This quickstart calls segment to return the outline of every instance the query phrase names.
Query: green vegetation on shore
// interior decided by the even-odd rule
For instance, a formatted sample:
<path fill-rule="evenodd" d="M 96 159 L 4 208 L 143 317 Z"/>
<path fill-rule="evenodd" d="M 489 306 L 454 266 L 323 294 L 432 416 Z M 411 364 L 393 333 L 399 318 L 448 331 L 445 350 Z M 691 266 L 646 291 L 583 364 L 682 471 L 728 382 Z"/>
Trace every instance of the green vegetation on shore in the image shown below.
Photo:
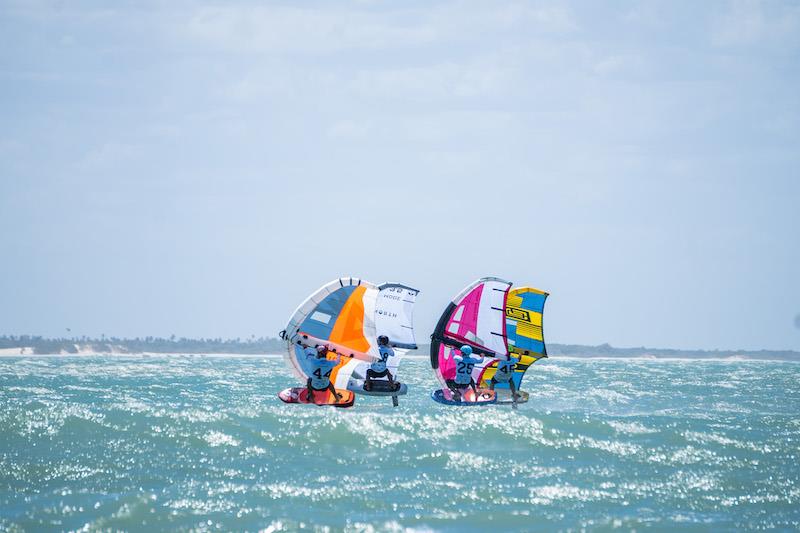
<path fill-rule="evenodd" d="M 5 336 L 0 336 L 0 349 L 29 347 L 36 354 L 83 353 L 87 352 L 106 353 L 205 353 L 255 354 L 276 353 L 283 349 L 283 344 L 279 339 L 265 337 L 240 339 L 204 338 L 199 339 L 177 338 L 173 335 L 169 338 L 151 337 L 129 339 L 104 336 L 98 339 L 84 337 L 62 338 L 47 338 L 40 336 Z"/>

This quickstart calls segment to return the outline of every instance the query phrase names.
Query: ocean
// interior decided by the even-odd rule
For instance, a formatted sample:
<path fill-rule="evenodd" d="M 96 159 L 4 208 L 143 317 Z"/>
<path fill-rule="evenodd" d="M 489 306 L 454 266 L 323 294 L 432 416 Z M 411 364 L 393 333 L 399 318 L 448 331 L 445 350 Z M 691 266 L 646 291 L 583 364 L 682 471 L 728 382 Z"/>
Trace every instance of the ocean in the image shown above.
<path fill-rule="evenodd" d="M 522 383 L 531 400 L 515 411 L 508 406 L 461 408 L 434 404 L 429 395 L 438 385 L 426 359 L 406 359 L 399 374 L 410 390 L 395 409 L 388 398 L 359 397 L 351 410 L 280 403 L 275 394 L 297 383 L 279 357 L 125 356 L 65 357 L 0 357 L 0 531 L 120 530 L 141 531 L 315 530 L 320 531 L 505 531 L 650 530 L 715 531 L 772 528 L 796 531 L 800 526 L 800 366 L 792 362 L 681 360 L 546 359 L 531 367 Z"/>

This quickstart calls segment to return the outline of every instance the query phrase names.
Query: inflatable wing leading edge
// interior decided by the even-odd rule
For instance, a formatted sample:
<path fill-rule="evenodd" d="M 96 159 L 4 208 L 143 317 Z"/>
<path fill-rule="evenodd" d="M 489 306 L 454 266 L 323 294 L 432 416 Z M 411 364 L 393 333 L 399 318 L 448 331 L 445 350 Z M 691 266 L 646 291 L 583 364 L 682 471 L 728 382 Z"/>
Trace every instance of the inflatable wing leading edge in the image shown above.
<path fill-rule="evenodd" d="M 474 366 L 473 377 L 477 385 L 486 367 L 494 363 L 494 358 L 505 358 L 508 353 L 506 330 L 506 305 L 511 283 L 498 278 L 486 277 L 473 282 L 458 294 L 447 307 L 439 320 L 432 336 L 431 349 L 431 364 L 443 386 L 446 380 L 455 378 L 454 350 L 465 344 L 470 345 L 475 353 L 486 356 L 482 363 Z"/>

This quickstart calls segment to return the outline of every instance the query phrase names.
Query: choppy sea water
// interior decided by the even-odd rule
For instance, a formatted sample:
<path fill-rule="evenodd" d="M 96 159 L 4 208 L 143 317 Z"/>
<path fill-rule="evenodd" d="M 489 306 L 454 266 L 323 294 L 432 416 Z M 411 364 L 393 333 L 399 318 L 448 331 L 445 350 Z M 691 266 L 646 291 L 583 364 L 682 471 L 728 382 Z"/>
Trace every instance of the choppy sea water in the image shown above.
<path fill-rule="evenodd" d="M 278 357 L 164 357 L 0 358 L 0 530 L 269 530 L 376 530 L 469 531 L 613 529 L 721 530 L 800 527 L 800 363 L 752 361 L 545 360 L 532 367 L 523 383 L 532 400 L 515 411 L 507 406 L 456 409 L 431 402 L 429 394 L 436 384 L 426 360 L 405 360 L 400 373 L 411 389 L 395 409 L 387 398 L 359 397 L 354 408 L 345 410 L 282 404 L 275 394 L 295 382 Z"/>

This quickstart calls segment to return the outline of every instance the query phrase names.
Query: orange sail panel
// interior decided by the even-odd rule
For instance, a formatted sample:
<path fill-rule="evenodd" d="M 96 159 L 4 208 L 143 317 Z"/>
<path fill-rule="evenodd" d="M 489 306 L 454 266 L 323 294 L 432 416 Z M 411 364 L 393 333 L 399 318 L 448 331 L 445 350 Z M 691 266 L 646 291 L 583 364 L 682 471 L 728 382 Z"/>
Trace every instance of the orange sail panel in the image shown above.
<path fill-rule="evenodd" d="M 365 317 L 364 300 L 364 295 L 366 291 L 366 287 L 362 286 L 358 286 L 349 297 L 342 309 L 335 323 L 330 335 L 330 341 L 347 346 L 355 350 L 362 352 L 368 352 L 370 348 L 370 344 L 364 334 L 364 321 Z"/>
<path fill-rule="evenodd" d="M 347 346 L 362 352 L 369 352 L 370 344 L 366 338 L 364 332 L 365 311 L 364 304 L 364 296 L 366 292 L 366 286 L 357 286 L 344 305 L 337 319 L 331 332 L 330 341 Z M 343 358 L 340 363 L 333 370 L 330 382 L 337 383 L 338 372 L 351 363 L 350 359 Z"/>

